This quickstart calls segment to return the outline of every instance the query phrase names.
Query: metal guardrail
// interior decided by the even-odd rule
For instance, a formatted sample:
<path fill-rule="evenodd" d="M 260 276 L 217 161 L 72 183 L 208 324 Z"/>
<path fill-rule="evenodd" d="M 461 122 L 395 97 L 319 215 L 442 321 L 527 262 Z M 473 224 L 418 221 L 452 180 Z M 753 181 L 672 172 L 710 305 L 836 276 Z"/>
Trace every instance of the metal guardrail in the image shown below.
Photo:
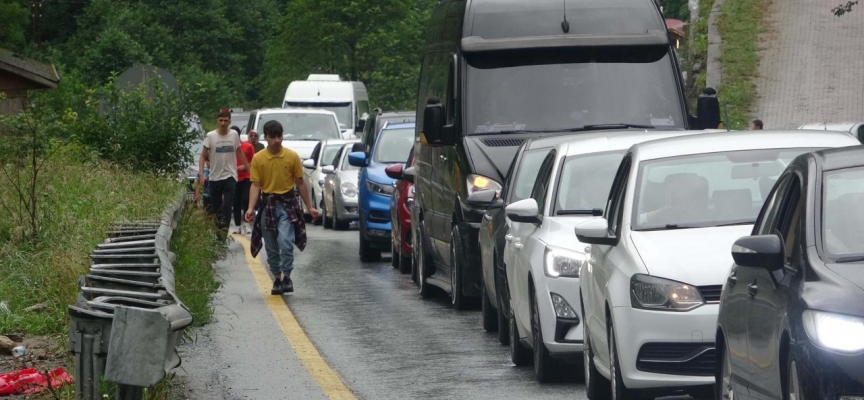
<path fill-rule="evenodd" d="M 91 263 L 89 273 L 79 278 L 80 291 L 75 305 L 69 305 L 70 325 L 70 351 L 75 357 L 76 387 L 76 400 L 101 400 L 100 383 L 104 380 L 118 384 L 117 398 L 123 400 L 142 399 L 144 388 L 154 386 L 181 363 L 175 348 L 182 337 L 183 330 L 193 322 L 191 313 L 176 296 L 173 262 L 176 256 L 169 251 L 169 241 L 186 204 L 187 196 L 185 189 L 163 213 L 160 221 L 139 221 L 116 223 L 106 233 L 108 238 L 90 254 Z"/>

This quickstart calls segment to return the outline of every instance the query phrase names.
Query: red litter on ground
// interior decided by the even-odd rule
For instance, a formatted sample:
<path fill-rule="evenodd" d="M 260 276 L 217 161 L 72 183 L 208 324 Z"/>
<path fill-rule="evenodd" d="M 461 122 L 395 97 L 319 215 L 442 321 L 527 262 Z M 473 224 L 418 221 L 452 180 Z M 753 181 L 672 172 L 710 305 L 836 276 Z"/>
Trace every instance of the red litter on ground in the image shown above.
<path fill-rule="evenodd" d="M 40 392 L 48 387 L 48 382 L 45 375 L 33 368 L 30 368 L 21 370 L 0 374 L 0 397 L 5 396 L 25 394 L 31 394 Z M 62 367 L 61 367 L 47 373 L 50 378 L 51 386 L 55 388 L 59 387 L 65 384 L 74 384 L 73 380 Z"/>

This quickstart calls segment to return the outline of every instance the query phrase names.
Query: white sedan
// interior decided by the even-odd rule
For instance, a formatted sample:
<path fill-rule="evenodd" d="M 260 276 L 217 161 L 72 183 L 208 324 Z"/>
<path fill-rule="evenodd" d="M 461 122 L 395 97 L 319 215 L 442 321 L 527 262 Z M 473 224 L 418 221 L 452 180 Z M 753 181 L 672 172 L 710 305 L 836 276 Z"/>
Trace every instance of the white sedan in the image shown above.
<path fill-rule="evenodd" d="M 799 154 L 817 149 L 855 145 L 859 141 L 844 133 L 820 131 L 739 131 L 663 139 L 634 145 L 622 161 L 612 186 L 602 218 L 582 222 L 575 231 L 580 241 L 591 244 L 590 256 L 581 269 L 580 296 L 583 304 L 586 388 L 589 399 L 637 399 L 644 390 L 678 392 L 710 396 L 715 370 L 715 336 L 721 289 L 733 262 L 729 250 L 736 239 L 749 234 L 765 198 L 788 163 Z"/>
<path fill-rule="evenodd" d="M 585 133 L 573 136 L 571 140 L 548 150 L 529 198 L 512 203 L 504 210 L 512 223 L 505 237 L 504 261 L 510 296 L 510 340 L 512 360 L 517 365 L 527 364 L 533 359 L 536 377 L 541 382 L 549 380 L 555 367 L 553 358 L 563 361 L 581 361 L 582 332 L 578 298 L 579 268 L 585 256 L 585 245 L 578 242 L 572 231 L 577 224 L 601 214 L 617 167 L 627 149 L 636 142 L 694 133 L 690 131 L 659 132 L 631 131 Z"/>

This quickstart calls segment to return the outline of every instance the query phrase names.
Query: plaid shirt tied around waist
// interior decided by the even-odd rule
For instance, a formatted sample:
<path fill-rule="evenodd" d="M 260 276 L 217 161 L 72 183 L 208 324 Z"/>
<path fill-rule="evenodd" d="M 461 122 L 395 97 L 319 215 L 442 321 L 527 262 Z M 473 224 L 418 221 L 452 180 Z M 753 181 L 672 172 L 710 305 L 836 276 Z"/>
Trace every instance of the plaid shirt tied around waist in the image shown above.
<path fill-rule="evenodd" d="M 251 255 L 256 258 L 263 245 L 262 217 L 263 219 L 263 230 L 272 231 L 278 231 L 278 222 L 276 216 L 276 204 L 281 204 L 294 228 L 295 238 L 295 246 L 302 251 L 306 248 L 307 240 L 302 210 L 295 190 L 291 190 L 283 194 L 272 194 L 264 193 L 261 201 L 256 208 L 258 212 L 254 224 L 251 239 Z"/>

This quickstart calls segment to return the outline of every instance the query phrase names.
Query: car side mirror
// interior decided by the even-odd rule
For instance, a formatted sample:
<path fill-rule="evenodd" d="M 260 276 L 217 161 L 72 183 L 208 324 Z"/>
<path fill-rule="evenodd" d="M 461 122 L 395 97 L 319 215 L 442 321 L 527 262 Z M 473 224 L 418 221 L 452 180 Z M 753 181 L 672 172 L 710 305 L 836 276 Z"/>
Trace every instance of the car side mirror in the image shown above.
<path fill-rule="evenodd" d="M 515 202 L 505 207 L 505 212 L 508 218 L 515 222 L 528 223 L 532 223 L 539 224 L 543 220 L 539 214 L 539 208 L 537 203 L 532 197 Z"/>
<path fill-rule="evenodd" d="M 348 154 L 348 158 L 349 164 L 356 167 L 363 167 L 367 166 L 367 161 L 366 154 L 362 152 L 353 152 Z"/>
<path fill-rule="evenodd" d="M 302 165 L 304 168 L 311 169 L 315 169 L 315 161 L 312 159 L 307 159 L 302 161 Z"/>
<path fill-rule="evenodd" d="M 743 237 L 737 240 L 732 247 L 732 255 L 735 263 L 740 266 L 746 267 L 763 268 L 769 271 L 775 271 L 783 268 L 785 255 L 781 238 L 777 235 L 760 235 L 756 236 L 749 236 Z"/>
<path fill-rule="evenodd" d="M 334 166 L 330 165 L 327 165 L 322 167 L 322 173 L 327 174 L 333 173 L 335 170 Z"/>
<path fill-rule="evenodd" d="M 492 208 L 497 206 L 499 207 L 503 205 L 503 200 L 499 198 L 499 193 L 495 190 L 487 189 L 485 190 L 480 190 L 470 194 L 467 199 L 467 203 L 471 206 L 481 208 Z"/>
<path fill-rule="evenodd" d="M 413 184 L 415 181 L 416 169 L 415 165 L 410 167 L 406 168 L 402 171 L 402 179 Z"/>
<path fill-rule="evenodd" d="M 387 176 L 393 179 L 399 180 L 403 179 L 403 166 L 400 164 L 392 164 L 385 168 L 385 172 Z"/>
<path fill-rule="evenodd" d="M 440 101 L 436 98 L 430 98 L 424 110 L 423 133 L 426 139 L 427 143 L 433 146 L 439 146 L 443 144 L 443 139 L 442 134 L 444 122 L 444 108 Z"/>
<path fill-rule="evenodd" d="M 607 219 L 602 217 L 600 218 L 593 218 L 582 223 L 576 226 L 574 230 L 576 236 L 579 241 L 586 244 L 611 245 L 615 245 L 615 237 L 609 234 L 609 223 Z"/>
<path fill-rule="evenodd" d="M 721 120 L 720 107 L 719 100 L 715 89 L 711 88 L 705 88 L 697 101 L 697 116 L 698 129 L 717 129 Z"/>

